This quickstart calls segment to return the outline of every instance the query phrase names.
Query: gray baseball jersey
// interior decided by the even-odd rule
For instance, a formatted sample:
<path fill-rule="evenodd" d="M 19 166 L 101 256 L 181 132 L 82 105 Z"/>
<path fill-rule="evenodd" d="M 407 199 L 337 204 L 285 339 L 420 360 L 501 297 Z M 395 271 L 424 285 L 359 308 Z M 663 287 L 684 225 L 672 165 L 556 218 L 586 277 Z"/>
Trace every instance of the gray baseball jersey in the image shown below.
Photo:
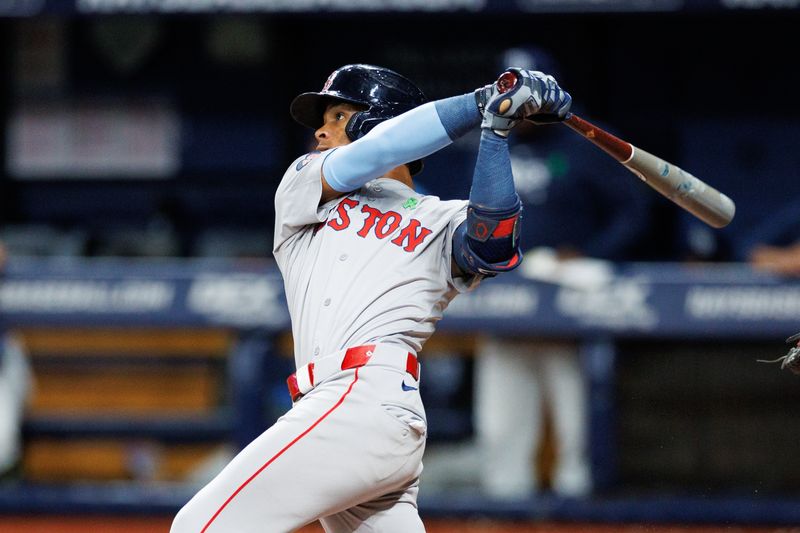
<path fill-rule="evenodd" d="M 421 195 L 395 179 L 379 178 L 368 183 L 359 190 L 321 205 L 321 165 L 328 152 L 307 154 L 290 165 L 276 193 L 275 257 L 284 278 L 295 343 L 296 380 L 305 384 L 302 395 L 285 415 L 244 449 L 176 515 L 171 533 L 224 532 L 290 532 L 318 519 L 328 533 L 372 531 L 424 533 L 416 503 L 427 425 L 419 390 L 419 374 L 415 357 L 454 295 L 470 286 L 451 275 L 451 245 L 453 232 L 466 217 L 466 201 L 442 201 L 437 197 Z M 368 362 L 362 366 L 345 365 L 352 352 L 367 356 Z"/>
<path fill-rule="evenodd" d="M 312 153 L 296 162 L 286 173 L 276 195 L 276 218 L 274 254 L 284 279 L 295 344 L 295 357 L 298 367 L 318 356 L 349 346 L 378 342 L 397 344 L 417 353 L 432 333 L 445 308 L 458 291 L 468 289 L 463 279 L 451 277 L 451 246 L 453 232 L 466 217 L 466 201 L 442 201 L 438 197 L 421 195 L 395 179 L 384 178 L 373 180 L 357 191 L 319 206 L 315 203 L 321 194 L 321 165 L 326 154 Z"/>

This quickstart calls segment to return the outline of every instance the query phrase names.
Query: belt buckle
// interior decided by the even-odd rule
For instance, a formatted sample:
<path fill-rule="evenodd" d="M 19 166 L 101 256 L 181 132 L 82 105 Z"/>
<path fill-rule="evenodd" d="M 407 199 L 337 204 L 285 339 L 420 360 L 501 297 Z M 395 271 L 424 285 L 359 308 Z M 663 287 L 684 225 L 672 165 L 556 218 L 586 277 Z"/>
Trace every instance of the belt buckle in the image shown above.
<path fill-rule="evenodd" d="M 293 402 L 295 402 L 315 387 L 316 383 L 314 372 L 314 362 L 309 362 L 287 378 L 287 386 Z M 373 356 L 377 346 L 374 344 L 357 346 L 346 349 L 340 365 L 341 371 L 360 367 L 366 365 Z M 405 366 L 405 371 L 418 381 L 419 380 L 421 364 L 415 354 L 407 351 Z M 320 379 L 326 379 L 322 375 Z"/>
<path fill-rule="evenodd" d="M 366 365 L 374 353 L 376 345 L 372 344 L 352 347 L 347 349 L 341 363 L 341 369 L 344 370 L 355 368 Z"/>

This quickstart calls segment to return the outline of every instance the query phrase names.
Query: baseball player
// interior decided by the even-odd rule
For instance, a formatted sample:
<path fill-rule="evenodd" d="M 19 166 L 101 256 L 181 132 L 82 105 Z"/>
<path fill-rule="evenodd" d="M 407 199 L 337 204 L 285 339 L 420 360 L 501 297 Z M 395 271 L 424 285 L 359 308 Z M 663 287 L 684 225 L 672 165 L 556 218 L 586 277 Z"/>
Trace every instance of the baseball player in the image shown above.
<path fill-rule="evenodd" d="M 521 211 L 509 163 L 507 136 L 518 120 L 533 114 L 539 123 L 563 121 L 572 99 L 549 75 L 517 68 L 507 70 L 497 82 L 467 94 L 426 103 L 423 93 L 408 79 L 386 68 L 356 63 L 334 70 L 320 92 L 304 93 L 294 99 L 289 110 L 296 121 L 315 130 L 316 149 L 291 163 L 277 189 L 274 255 L 283 276 L 292 324 L 297 371 L 287 380 L 294 407 L 242 451 L 176 515 L 171 532 L 290 532 L 319 519 L 327 533 L 362 531 L 410 533 L 424 531 L 416 501 L 427 427 L 420 395 L 420 365 L 416 356 L 450 301 L 485 277 L 516 268 L 520 259 L 516 226 Z M 422 159 L 479 125 L 483 129 L 469 201 L 445 201 L 415 192 L 412 177 L 422 169 Z"/>

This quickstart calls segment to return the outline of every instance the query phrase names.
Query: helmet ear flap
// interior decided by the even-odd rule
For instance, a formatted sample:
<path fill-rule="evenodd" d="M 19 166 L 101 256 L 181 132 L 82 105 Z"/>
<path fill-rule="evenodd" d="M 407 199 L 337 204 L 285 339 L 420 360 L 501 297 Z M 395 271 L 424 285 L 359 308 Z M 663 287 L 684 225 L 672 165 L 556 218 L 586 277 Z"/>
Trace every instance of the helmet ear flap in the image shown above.
<path fill-rule="evenodd" d="M 361 130 L 361 125 L 362 121 L 361 116 L 365 111 L 360 111 L 352 114 L 347 123 L 345 128 L 345 132 L 349 140 L 353 142 L 365 134 Z"/>
<path fill-rule="evenodd" d="M 346 136 L 352 141 L 359 139 L 380 123 L 388 118 L 373 108 L 357 112 L 351 115 L 345 128 Z"/>

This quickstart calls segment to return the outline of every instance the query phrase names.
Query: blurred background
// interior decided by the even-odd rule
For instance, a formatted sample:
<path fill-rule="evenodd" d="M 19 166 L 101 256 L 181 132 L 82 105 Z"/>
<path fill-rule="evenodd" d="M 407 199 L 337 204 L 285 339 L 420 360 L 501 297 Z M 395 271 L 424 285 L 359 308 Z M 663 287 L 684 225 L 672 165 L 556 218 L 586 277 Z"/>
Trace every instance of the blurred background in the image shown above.
<path fill-rule="evenodd" d="M 512 145 L 515 179 L 525 205 L 525 263 L 514 273 L 494 279 L 456 300 L 422 354 L 430 433 L 419 506 L 432 531 L 496 531 L 687 528 L 762 530 L 800 526 L 800 459 L 798 453 L 800 381 L 778 366 L 756 362 L 786 354 L 785 338 L 800 329 L 800 175 L 800 102 L 793 92 L 800 4 L 784 0 L 184 0 L 0 0 L 0 332 L 0 531 L 55 531 L 55 522 L 82 531 L 168 530 L 171 515 L 236 452 L 290 407 L 284 379 L 294 369 L 283 285 L 272 260 L 273 194 L 286 167 L 309 147 L 313 133 L 292 122 L 287 107 L 296 93 L 319 90 L 332 70 L 347 63 L 372 63 L 394 69 L 415 81 L 431 100 L 469 92 L 494 80 L 504 67 L 517 64 L 556 73 L 581 116 L 702 178 L 738 203 L 735 220 L 716 231 L 686 214 L 565 127 L 521 128 Z M 468 136 L 427 159 L 417 188 L 448 199 L 467 198 L 478 137 Z"/>

